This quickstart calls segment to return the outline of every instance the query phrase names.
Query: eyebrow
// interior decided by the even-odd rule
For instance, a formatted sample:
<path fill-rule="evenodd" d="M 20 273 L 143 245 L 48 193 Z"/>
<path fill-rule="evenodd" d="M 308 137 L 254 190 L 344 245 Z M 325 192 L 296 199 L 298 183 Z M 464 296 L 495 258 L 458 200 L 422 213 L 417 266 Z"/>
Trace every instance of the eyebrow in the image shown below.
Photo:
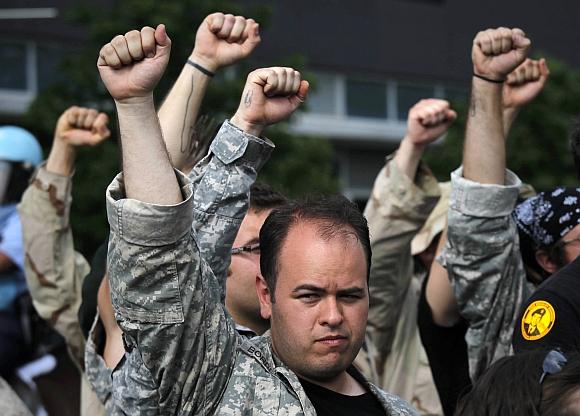
<path fill-rule="evenodd" d="M 302 291 L 311 291 L 317 293 L 326 293 L 326 290 L 320 287 L 314 285 L 308 284 L 304 284 L 294 288 L 292 292 L 295 293 Z M 365 289 L 358 287 L 352 287 L 348 288 L 337 290 L 337 295 L 359 295 L 363 293 Z"/>

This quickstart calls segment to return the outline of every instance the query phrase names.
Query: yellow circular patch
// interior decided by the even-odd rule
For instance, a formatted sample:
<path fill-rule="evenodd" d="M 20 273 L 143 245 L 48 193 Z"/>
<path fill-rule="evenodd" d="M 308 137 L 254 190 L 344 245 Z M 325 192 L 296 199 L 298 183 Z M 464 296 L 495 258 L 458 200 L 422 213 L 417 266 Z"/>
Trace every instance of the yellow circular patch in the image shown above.
<path fill-rule="evenodd" d="M 521 327 L 521 331 L 523 338 L 530 341 L 534 341 L 540 339 L 549 333 L 553 327 L 556 317 L 555 311 L 551 304 L 546 301 L 539 300 L 530 304 L 526 310 L 522 319 Z"/>

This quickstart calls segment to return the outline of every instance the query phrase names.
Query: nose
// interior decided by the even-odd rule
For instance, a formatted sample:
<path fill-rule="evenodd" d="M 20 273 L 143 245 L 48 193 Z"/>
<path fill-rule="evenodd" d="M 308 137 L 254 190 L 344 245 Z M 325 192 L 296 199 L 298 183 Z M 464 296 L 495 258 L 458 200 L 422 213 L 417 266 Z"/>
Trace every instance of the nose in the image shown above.
<path fill-rule="evenodd" d="M 341 325 L 343 321 L 343 315 L 342 311 L 341 306 L 334 297 L 328 297 L 322 301 L 320 305 L 320 312 L 319 321 L 321 325 L 325 326 L 336 327 Z"/>

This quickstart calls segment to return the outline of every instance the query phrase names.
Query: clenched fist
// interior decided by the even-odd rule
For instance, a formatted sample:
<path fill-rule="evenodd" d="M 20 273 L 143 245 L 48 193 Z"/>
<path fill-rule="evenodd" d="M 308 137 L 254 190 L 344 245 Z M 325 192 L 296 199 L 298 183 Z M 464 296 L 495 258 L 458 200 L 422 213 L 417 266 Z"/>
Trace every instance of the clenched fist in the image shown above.
<path fill-rule="evenodd" d="M 478 33 L 473 41 L 472 54 L 473 65 L 475 74 L 494 80 L 501 81 L 505 80 L 506 76 L 525 60 L 529 49 L 531 45 L 531 41 L 527 38 L 524 32 L 520 29 L 496 28 L 498 29 L 489 29 Z"/>
<path fill-rule="evenodd" d="M 247 19 L 241 16 L 234 16 L 230 14 L 214 13 L 205 18 L 198 30 L 196 35 L 195 46 L 191 56 L 193 60 L 212 72 L 223 66 L 230 65 L 248 56 L 254 50 L 261 40 L 259 33 L 259 25 L 252 19 Z"/>
<path fill-rule="evenodd" d="M 231 120 L 233 124 L 251 134 L 259 135 L 266 126 L 282 121 L 290 116 L 306 98 L 310 84 L 301 78 L 300 73 L 291 68 L 275 67 L 255 70 L 249 74 L 245 85 L 240 104 L 236 113 Z"/>
<path fill-rule="evenodd" d="M 82 107 L 73 106 L 66 110 L 58 119 L 55 131 L 55 140 L 59 140 L 71 146 L 96 146 L 111 136 L 107 126 L 108 120 L 108 116 L 104 113 L 100 113 L 96 110 Z"/>
<path fill-rule="evenodd" d="M 503 102 L 504 108 L 519 108 L 531 102 L 542 90 L 549 76 L 549 71 L 545 59 L 536 60 L 526 59 L 522 64 L 509 74 L 503 87 Z"/>
<path fill-rule="evenodd" d="M 108 91 L 115 100 L 120 101 L 137 97 L 144 97 L 150 95 L 164 72 L 169 59 L 171 44 L 164 25 L 160 24 L 156 29 L 149 27 L 143 27 L 141 31 L 133 30 L 123 35 L 119 35 L 100 49 L 97 65 L 102 79 Z"/>
<path fill-rule="evenodd" d="M 448 101 L 440 99 L 423 99 L 413 106 L 409 112 L 407 124 L 408 125 L 407 138 L 412 143 L 416 145 L 426 145 L 432 142 L 445 133 L 457 116 L 457 113 L 451 109 Z"/>

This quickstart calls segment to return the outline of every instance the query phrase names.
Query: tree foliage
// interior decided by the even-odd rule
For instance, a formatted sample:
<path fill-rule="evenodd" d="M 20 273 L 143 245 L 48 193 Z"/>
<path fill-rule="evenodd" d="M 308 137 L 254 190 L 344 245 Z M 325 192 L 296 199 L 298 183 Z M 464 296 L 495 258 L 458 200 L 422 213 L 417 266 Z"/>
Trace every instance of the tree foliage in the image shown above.
<path fill-rule="evenodd" d="M 96 61 L 100 47 L 117 35 L 146 25 L 153 26 L 159 23 L 165 23 L 172 41 L 172 56 L 165 74 L 156 90 L 157 103 L 165 96 L 192 50 L 197 28 L 206 15 L 219 10 L 254 18 L 264 28 L 271 10 L 267 7 L 243 8 L 231 1 L 213 0 L 182 0 L 178 2 L 162 2 L 154 0 L 121 0 L 109 9 L 96 7 L 92 5 L 78 6 L 68 12 L 71 22 L 83 25 L 88 30 L 88 38 L 83 48 L 66 57 L 62 64 L 63 80 L 40 93 L 25 117 L 24 125 L 38 136 L 47 152 L 50 147 L 54 125 L 59 115 L 71 105 L 89 106 L 110 113 L 111 131 L 117 132 L 113 103 L 100 82 L 96 68 Z M 338 183 L 331 171 L 331 146 L 326 140 L 292 136 L 284 125 L 265 132 L 278 148 L 259 178 L 284 191 L 290 196 L 297 196 L 309 191 L 333 192 L 338 190 Z M 90 256 L 108 232 L 105 210 L 104 195 L 106 187 L 119 169 L 118 143 L 114 137 L 98 148 L 80 150 L 74 181 L 72 223 L 77 249 Z M 221 71 L 209 87 L 200 114 L 206 114 L 221 120 L 232 114 L 237 107 L 246 76 L 252 67 L 252 60 L 238 64 L 235 68 Z M 287 62 L 276 62 L 301 68 L 304 61 L 299 57 L 289 57 Z"/>
<path fill-rule="evenodd" d="M 576 186 L 578 183 L 571 154 L 568 136 L 571 123 L 580 113 L 580 71 L 573 71 L 563 63 L 553 59 L 547 59 L 551 73 L 545 88 L 535 100 L 522 110 L 514 124 L 508 138 L 507 149 L 507 164 L 523 181 L 532 184 L 539 192 L 559 185 Z M 467 103 L 452 103 L 461 116 L 454 124 L 441 144 L 434 146 L 427 152 L 426 159 L 439 180 L 449 180 L 449 172 L 460 165 L 462 156 L 462 148 L 465 129 Z"/>

